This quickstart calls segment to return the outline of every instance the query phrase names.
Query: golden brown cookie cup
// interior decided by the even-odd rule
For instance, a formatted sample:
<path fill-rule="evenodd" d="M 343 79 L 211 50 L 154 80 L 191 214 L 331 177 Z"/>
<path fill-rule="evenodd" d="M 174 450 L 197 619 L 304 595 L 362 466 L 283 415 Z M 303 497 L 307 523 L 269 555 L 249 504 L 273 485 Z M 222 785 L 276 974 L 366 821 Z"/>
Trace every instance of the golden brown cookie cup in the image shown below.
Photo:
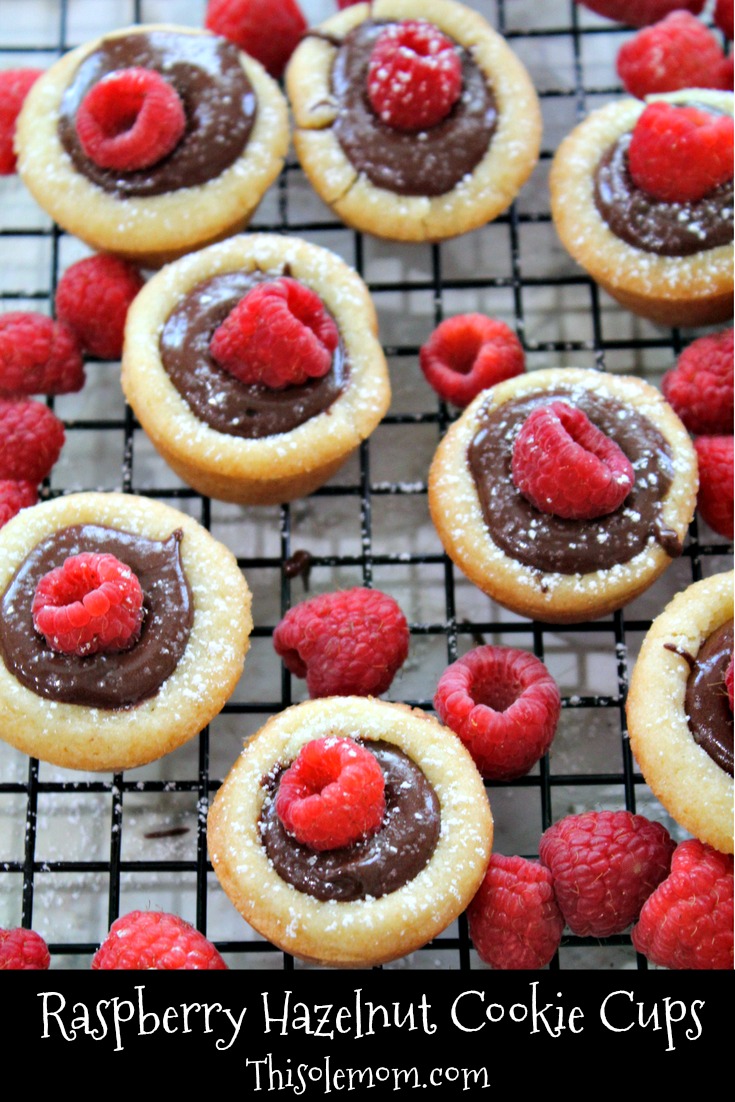
<path fill-rule="evenodd" d="M 257 111 L 252 131 L 240 157 L 219 176 L 203 184 L 149 197 L 121 198 L 100 188 L 77 170 L 61 143 L 58 131 L 60 103 L 81 61 L 100 46 L 102 37 L 79 47 L 58 60 L 35 84 L 26 99 L 17 123 L 16 140 L 19 173 L 39 204 L 60 226 L 98 250 L 111 252 L 151 268 L 244 229 L 265 192 L 281 171 L 289 143 L 288 107 L 277 84 L 254 59 L 241 52 L 240 61 L 257 97 Z M 162 24 L 129 27 L 104 37 L 108 39 L 130 34 L 165 31 L 191 35 L 208 35 L 208 31 Z"/>
<path fill-rule="evenodd" d="M 223 888 L 240 913 L 260 933 L 283 950 L 306 960 L 341 967 L 369 966 L 387 962 L 419 949 L 444 929 L 466 908 L 484 876 L 492 843 L 492 817 L 483 783 L 467 751 L 453 734 L 428 715 L 404 705 L 360 697 L 335 697 L 301 703 L 272 718 L 249 742 L 217 794 L 208 817 L 208 844 L 214 870 Z M 432 856 L 421 872 L 401 888 L 381 897 L 347 902 L 321 901 L 291 886 L 276 873 L 263 847 L 258 826 L 267 792 L 262 780 L 276 767 L 290 764 L 307 741 L 332 735 L 393 743 L 419 766 L 436 792 L 440 804 L 441 832 Z"/>
<path fill-rule="evenodd" d="M 633 671 L 627 702 L 627 724 L 633 753 L 647 784 L 674 819 L 697 838 L 725 853 L 733 853 L 733 779 L 695 742 L 688 725 L 685 707 L 685 694 L 690 668 L 683 652 L 694 658 L 709 635 L 733 616 L 733 572 L 728 572 L 699 581 L 675 597 L 653 623 L 644 641 Z"/>
<path fill-rule="evenodd" d="M 530 394 L 580 386 L 632 406 L 647 417 L 670 444 L 675 478 L 663 502 L 663 522 L 683 541 L 694 512 L 697 487 L 697 462 L 689 435 L 659 392 L 644 381 L 580 368 L 544 369 L 515 377 L 480 394 L 452 426 L 437 449 L 429 475 L 429 505 L 432 519 L 447 553 L 467 577 L 489 596 L 517 614 L 550 622 L 567 623 L 596 619 L 624 606 L 649 587 L 672 561 L 662 546 L 653 542 L 627 563 L 608 569 L 582 574 L 545 573 L 513 559 L 493 542 L 484 520 L 479 496 L 467 459 L 468 449 L 480 426 L 482 410 L 493 410 L 505 403 Z"/>
<path fill-rule="evenodd" d="M 616 101 L 592 113 L 563 141 L 554 158 L 550 175 L 552 217 L 561 242 L 572 256 L 604 290 L 629 310 L 659 324 L 675 326 L 700 326 L 719 323 L 731 318 L 733 310 L 733 246 L 725 245 L 684 257 L 666 257 L 636 248 L 617 237 L 599 214 L 594 197 L 594 174 L 604 153 L 624 134 L 631 131 L 647 103 L 656 100 L 703 103 L 732 114 L 732 94 L 697 89 L 649 97 L 646 102 L 634 99 Z"/>
<path fill-rule="evenodd" d="M 193 597 L 194 619 L 182 659 L 155 695 L 130 708 L 110 710 L 58 702 L 44 698 L 22 685 L 0 660 L 0 735 L 4 740 L 30 756 L 67 768 L 90 771 L 131 769 L 162 757 L 197 735 L 222 708 L 241 675 L 252 626 L 249 589 L 232 554 L 193 519 L 168 506 L 149 499 L 115 493 L 84 493 L 65 496 L 23 511 L 0 530 L 0 594 L 4 592 L 19 566 L 39 542 L 68 526 L 83 524 L 102 525 L 160 540 L 166 539 L 177 529 L 182 529 L 181 559 Z"/>
<path fill-rule="evenodd" d="M 396 241 L 437 241 L 462 234 L 487 223 L 506 210 L 530 175 L 538 159 L 541 134 L 541 117 L 536 93 L 524 68 L 505 42 L 478 13 L 452 0 L 377 0 L 372 5 L 360 4 L 347 8 L 316 29 L 318 33 L 340 39 L 366 18 L 389 21 L 420 19 L 434 23 L 444 33 L 469 50 L 491 86 L 498 104 L 498 125 L 486 154 L 470 175 L 445 194 L 435 197 L 401 195 L 373 184 L 352 165 L 331 129 L 338 110 L 331 91 L 331 70 L 337 46 L 321 37 L 306 36 L 295 52 L 286 71 L 286 85 L 295 120 L 294 145 L 301 164 L 314 189 L 346 224 L 376 236 Z"/>
<path fill-rule="evenodd" d="M 172 469 L 190 486 L 217 499 L 248 504 L 273 504 L 304 496 L 323 484 L 375 428 L 391 403 L 386 361 L 377 338 L 377 317 L 369 294 L 361 278 L 332 252 L 293 237 L 255 234 L 234 238 L 177 261 L 156 274 L 138 295 L 128 314 L 122 365 L 122 384 L 126 396 L 151 441 Z M 328 409 L 289 432 L 255 439 L 246 439 L 219 432 L 200 421 L 172 383 L 161 362 L 159 341 L 164 322 L 195 285 L 220 273 L 236 271 L 261 271 L 281 275 L 286 265 L 292 277 L 303 282 L 318 294 L 337 322 L 349 362 L 349 380 L 346 389 Z"/>

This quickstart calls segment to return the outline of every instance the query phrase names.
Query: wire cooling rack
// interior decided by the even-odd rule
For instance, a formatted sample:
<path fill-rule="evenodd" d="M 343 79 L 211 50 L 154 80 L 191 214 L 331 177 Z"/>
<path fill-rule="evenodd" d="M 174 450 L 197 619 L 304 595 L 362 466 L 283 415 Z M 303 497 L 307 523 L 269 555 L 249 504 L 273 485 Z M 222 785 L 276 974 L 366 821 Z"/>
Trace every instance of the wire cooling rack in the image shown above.
<path fill-rule="evenodd" d="M 307 499 L 279 507 L 245 508 L 204 499 L 181 483 L 155 453 L 121 397 L 118 363 L 89 362 L 84 390 L 52 401 L 68 432 L 65 448 L 42 493 L 46 497 L 88 489 L 121 490 L 165 500 L 197 518 L 235 553 L 253 591 L 255 628 L 243 678 L 227 706 L 199 738 L 153 765 L 118 775 L 77 773 L 39 763 L 0 743 L 0 926 L 31 925 L 50 942 L 53 968 L 85 968 L 114 917 L 137 907 L 170 910 L 192 921 L 215 942 L 232 968 L 305 968 L 261 939 L 240 918 L 220 888 L 206 856 L 207 807 L 246 739 L 272 714 L 305 697 L 304 685 L 284 671 L 270 643 L 273 628 L 288 607 L 303 596 L 359 583 L 380 588 L 397 598 L 410 621 L 412 650 L 387 697 L 430 710 L 437 680 L 448 662 L 483 641 L 530 649 L 546 662 L 564 694 L 561 721 L 551 752 L 530 775 L 514 783 L 488 784 L 498 852 L 536 857 L 541 831 L 568 812 L 624 807 L 664 822 L 678 840 L 683 836 L 644 784 L 632 758 L 625 732 L 624 704 L 630 669 L 651 619 L 691 581 L 731 568 L 731 548 L 695 519 L 683 555 L 651 589 L 623 611 L 596 622 L 553 628 L 521 619 L 499 607 L 462 577 L 444 555 L 427 513 L 427 473 L 435 447 L 453 414 L 428 388 L 418 368 L 418 350 L 441 317 L 472 310 L 502 318 L 515 329 L 526 350 L 528 368 L 576 365 L 641 376 L 656 384 L 695 332 L 661 329 L 620 309 L 577 268 L 560 245 L 550 220 L 547 174 L 557 143 L 588 111 L 621 94 L 613 59 L 629 32 L 566 0 L 472 0 L 526 64 L 540 96 L 544 119 L 543 151 L 537 169 L 511 209 L 489 226 L 443 245 L 394 245 L 349 231 L 316 199 L 293 156 L 257 211 L 250 229 L 294 234 L 331 249 L 360 271 L 374 297 L 392 378 L 394 403 L 374 435 L 325 487 Z M 204 0 L 0 0 L 0 68 L 45 67 L 71 46 L 131 22 L 174 22 L 202 26 Z M 88 250 L 48 221 L 17 177 L 0 179 L 0 310 L 51 311 L 60 272 Z M 551 969 L 629 969 L 645 967 L 625 934 L 602 941 L 566 936 Z M 387 968 L 481 968 L 462 918 L 427 947 Z M 336 10 L 333 0 L 313 0 L 302 5 L 312 24 Z"/>

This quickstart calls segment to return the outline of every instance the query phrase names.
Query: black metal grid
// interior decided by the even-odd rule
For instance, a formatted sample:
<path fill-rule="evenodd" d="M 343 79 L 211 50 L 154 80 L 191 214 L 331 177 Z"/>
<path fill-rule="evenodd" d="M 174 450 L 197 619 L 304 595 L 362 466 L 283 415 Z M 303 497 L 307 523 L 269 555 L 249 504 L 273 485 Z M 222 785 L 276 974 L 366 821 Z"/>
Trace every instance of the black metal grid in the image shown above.
<path fill-rule="evenodd" d="M 266 648 L 277 618 L 304 593 L 304 581 L 288 567 L 296 548 L 311 552 L 311 592 L 357 583 L 400 590 L 400 571 L 440 595 L 441 614 L 409 616 L 413 650 L 419 649 L 419 664 L 439 646 L 444 664 L 481 640 L 517 643 L 546 660 L 555 653 L 582 669 L 588 649 L 608 654 L 611 664 L 608 691 L 590 691 L 586 680 L 565 679 L 562 724 L 576 711 L 584 724 L 568 725 L 566 754 L 553 752 L 531 775 L 511 784 L 487 784 L 503 851 L 534 857 L 541 830 L 570 810 L 613 806 L 650 812 L 673 828 L 637 773 L 625 735 L 624 701 L 633 655 L 655 614 L 677 588 L 728 567 L 732 549 L 694 521 L 678 572 L 648 598 L 602 621 L 559 628 L 510 617 L 465 582 L 436 544 L 423 551 L 375 520 L 407 512 L 406 529 L 425 509 L 427 460 L 453 413 L 424 386 L 416 367 L 419 346 L 436 323 L 467 300 L 491 315 L 498 300 L 526 349 L 529 370 L 550 363 L 573 363 L 640 374 L 656 382 L 694 332 L 664 331 L 624 316 L 573 264 L 564 260 L 550 233 L 542 236 L 551 263 L 540 273 L 524 234 L 551 226 L 544 179 L 556 141 L 546 132 L 538 174 L 510 210 L 492 225 L 457 243 L 413 248 L 379 245 L 346 229 L 313 201 L 298 165 L 291 159 L 250 229 L 298 234 L 341 251 L 365 278 L 374 296 L 399 398 L 374 437 L 360 447 L 358 459 L 312 497 L 316 512 L 312 542 L 302 533 L 304 513 L 298 503 L 255 512 L 264 552 L 255 555 L 247 537 L 224 535 L 256 593 L 254 645 Z M 211 920 L 222 898 L 207 859 L 205 812 L 227 768 L 224 750 L 213 763 L 216 732 L 207 729 L 189 751 L 159 762 L 155 775 L 75 776 L 14 755 L 0 759 L 0 815 L 24 824 L 14 851 L 0 854 L 0 925 L 24 924 L 42 930 L 50 944 L 54 967 L 85 967 L 110 922 L 146 896 L 154 906 L 169 891 L 181 902 L 168 904 L 210 935 L 233 967 L 294 967 L 294 961 L 258 938 L 241 921 Z M 476 0 L 475 4 L 527 62 L 546 116 L 571 107 L 570 123 L 621 91 L 614 77 L 600 85 L 591 80 L 588 55 L 613 57 L 625 32 L 564 0 L 537 5 L 508 0 Z M 66 413 L 64 400 L 50 401 L 67 423 L 67 448 L 90 434 L 114 458 L 116 480 L 102 487 L 163 498 L 191 513 L 219 537 L 221 529 L 236 531 L 247 510 L 220 506 L 184 487 L 164 468 L 150 465 L 144 437 L 127 407 L 113 415 Z M 0 258 L 6 274 L 0 288 L 3 311 L 27 308 L 50 312 L 68 241 L 58 227 L 6 220 L 0 180 Z M 0 66 L 45 65 L 78 41 L 68 33 L 77 0 L 38 0 L 46 15 L 44 43 L 17 43 L 3 17 L 15 4 L 0 3 Z M 213 726 L 224 720 L 246 737 L 268 716 L 305 695 L 287 672 L 272 664 L 273 676 L 261 697 L 235 694 Z M 567 936 L 552 968 L 645 967 L 624 935 L 604 941 Z M 417 966 L 478 967 L 463 919 L 414 958 Z M 319 503 L 353 517 L 344 548 L 333 554 L 320 547 Z M 89 832 L 62 854 L 49 841 L 60 822 L 75 823 L 90 803 L 93 830 L 104 838 L 89 856 Z M 131 805 L 150 800 L 153 828 L 142 833 L 157 855 L 126 857 Z M 45 497 L 98 486 L 99 472 L 63 466 L 63 458 L 42 491 Z M 418 669 L 408 682 L 399 679 L 389 696 L 431 710 L 435 680 Z M 14 283 L 13 272 L 23 251 L 40 251 L 48 253 L 38 266 L 47 276 L 36 285 Z M 582 741 L 590 730 L 612 740 L 603 767 L 589 767 Z M 160 21 L 166 16 L 164 0 L 136 0 L 128 5 L 133 22 Z M 479 255 L 492 257 L 486 273 L 469 274 L 455 260 L 462 248 L 472 271 L 473 241 L 493 233 Z M 569 337 L 558 306 L 571 293 L 572 315 L 590 335 Z M 564 43 L 570 66 L 556 79 L 544 59 Z M 416 298 L 425 305 L 407 324 L 393 304 Z M 88 366 L 91 387 L 117 369 L 102 363 Z M 388 478 L 374 477 L 386 453 L 400 460 Z M 184 812 L 165 815 L 157 802 L 182 797 Z M 200 24 L 204 4 L 192 3 L 190 22 Z M 84 900 L 106 899 L 101 919 Z M 537 311 L 533 303 L 538 292 L 554 305 Z M 398 279 L 379 274 L 397 260 Z M 533 807 L 533 826 L 517 828 Z M 257 594 L 271 611 L 259 616 Z M 583 768 L 575 768 L 575 740 Z M 386 442 L 400 432 L 401 447 Z M 495 264 L 501 244 L 508 254 Z"/>

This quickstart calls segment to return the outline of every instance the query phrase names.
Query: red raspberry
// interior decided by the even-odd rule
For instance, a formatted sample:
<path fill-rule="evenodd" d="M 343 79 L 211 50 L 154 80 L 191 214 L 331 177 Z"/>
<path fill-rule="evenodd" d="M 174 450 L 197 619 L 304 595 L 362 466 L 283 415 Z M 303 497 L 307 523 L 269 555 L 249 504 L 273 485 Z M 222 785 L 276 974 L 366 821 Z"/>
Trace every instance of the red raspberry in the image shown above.
<path fill-rule="evenodd" d="M 733 478 L 734 474 L 733 435 L 728 435 L 698 437 L 694 442 L 699 468 L 699 487 L 697 499 L 697 508 L 702 518 L 713 531 L 725 538 L 732 540 L 734 532 Z"/>
<path fill-rule="evenodd" d="M 49 968 L 50 962 L 50 954 L 45 940 L 36 932 L 23 928 L 9 929 L 0 929 L 0 970 L 45 970 Z"/>
<path fill-rule="evenodd" d="M 54 651 L 81 656 L 122 651 L 130 648 L 139 638 L 143 617 L 143 594 L 138 579 L 131 569 L 111 554 L 85 552 L 67 558 L 62 566 L 45 574 L 38 583 L 32 605 L 34 629 L 45 637 L 47 645 Z"/>
<path fill-rule="evenodd" d="M 330 370 L 333 353 L 339 341 L 339 333 L 336 324 L 317 294 L 295 279 L 283 277 L 256 285 L 243 297 L 214 333 L 210 345 L 211 354 L 218 364 L 246 384 L 259 384 L 276 389 L 301 385 L 310 379 L 324 376 Z"/>
<path fill-rule="evenodd" d="M 654 964 L 671 969 L 733 969 L 733 857 L 719 852 L 695 839 L 691 839 L 677 846 L 672 858 L 670 874 L 653 893 L 643 907 L 638 924 L 632 929 L 632 938 L 635 949 Z"/>
<path fill-rule="evenodd" d="M 24 481 L 7 480 L 3 479 L 0 483 L 0 528 L 21 510 L 36 503 L 38 498 L 36 485 L 32 482 Z"/>
<path fill-rule="evenodd" d="M 604 17 L 632 26 L 639 27 L 658 22 L 674 10 L 687 9 L 696 15 L 704 8 L 705 0 L 576 0 L 591 10 Z"/>
<path fill-rule="evenodd" d="M 230 40 L 240 49 L 257 59 L 274 78 L 278 79 L 282 74 L 289 59 L 307 28 L 307 22 L 296 0 L 209 0 L 206 11 L 205 26 L 210 30 Z"/>
<path fill-rule="evenodd" d="M 534 410 L 523 423 L 514 443 L 512 457 L 512 477 L 517 488 L 537 509 L 561 517 L 575 519 L 589 519 L 612 513 L 621 505 L 632 489 L 635 477 L 631 463 L 616 443 L 595 426 L 582 411 L 561 401 L 555 401 Z"/>
<path fill-rule="evenodd" d="M 719 185 L 733 177 L 733 117 L 711 114 L 693 107 L 681 106 L 656 100 L 644 109 L 634 128 L 628 152 L 629 169 L 636 186 L 664 202 L 690 202 L 702 198 Z"/>
<path fill-rule="evenodd" d="M 434 330 L 429 339 L 420 349 L 420 366 L 428 382 L 443 400 L 462 408 L 469 404 L 481 391 L 502 381 L 522 373 L 526 369 L 523 347 L 515 334 L 504 322 L 479 314 L 465 314 L 446 319 Z"/>
<path fill-rule="evenodd" d="M 680 355 L 675 368 L 664 375 L 662 382 L 662 392 L 689 431 L 694 434 L 725 434 L 731 432 L 733 427 L 733 328 L 718 333 L 701 337 L 690 344 Z"/>
<path fill-rule="evenodd" d="M 101 254 L 85 258 L 71 265 L 62 275 L 57 288 L 55 302 L 57 316 L 75 333 L 81 345 L 88 354 L 104 359 L 119 360 L 122 354 L 124 329 L 128 309 L 144 282 L 139 270 L 124 259 L 110 255 Z"/>
<path fill-rule="evenodd" d="M 284 827 L 301 844 L 318 851 L 343 848 L 375 833 L 381 825 L 385 812 L 385 783 L 381 767 L 373 754 L 349 738 L 330 737 L 314 740 L 303 746 L 295 760 L 282 776 L 276 798 L 276 812 Z"/>
<path fill-rule="evenodd" d="M 550 962 L 559 947 L 564 927 L 564 919 L 555 900 L 551 872 L 541 864 L 518 856 L 510 857 L 492 854 L 483 882 L 467 910 L 471 938 L 479 957 L 494 969 L 540 969 Z"/>
<path fill-rule="evenodd" d="M 113 922 L 107 937 L 94 955 L 91 966 L 95 970 L 226 970 L 227 966 L 213 944 L 191 925 L 176 915 L 158 912 L 133 911 Z"/>
<path fill-rule="evenodd" d="M 441 721 L 457 734 L 470 752 L 480 773 L 488 779 L 508 780 L 523 776 L 546 753 L 553 739 L 560 714 L 561 702 L 558 687 L 543 663 L 532 654 L 508 647 L 487 645 L 478 647 L 450 665 L 441 676 L 434 698 L 434 706 Z"/>
<path fill-rule="evenodd" d="M 388 26 L 377 38 L 369 60 L 367 80 L 368 98 L 376 114 L 391 128 L 408 131 L 416 131 L 432 127 L 447 117 L 462 92 L 462 67 L 454 43 L 430 23 L 418 20 L 407 20 Z"/>
<path fill-rule="evenodd" d="M 733 0 L 716 0 L 713 16 L 715 23 L 729 41 L 733 41 Z"/>
<path fill-rule="evenodd" d="M 357 587 L 348 590 L 319 595 L 294 606 L 277 626 L 273 638 L 274 647 L 289 671 L 299 677 L 305 677 L 311 698 L 333 695 L 379 695 L 387 691 L 408 653 L 409 633 L 406 619 L 394 598 L 377 590 Z"/>
<path fill-rule="evenodd" d="M 114 70 L 91 87 L 80 104 L 76 116 L 77 135 L 85 154 L 99 167 L 121 171 L 133 171 L 149 167 L 159 162 L 176 147 L 186 128 L 186 116 L 182 102 L 174 88 L 158 72 L 141 68 Z"/>
<path fill-rule="evenodd" d="M 724 53 L 719 43 L 707 28 L 688 11 L 676 11 L 652 26 L 645 28 L 623 44 L 617 55 L 617 72 L 625 88 L 631 95 L 643 99 L 649 95 L 691 88 L 727 89 L 726 74 L 723 67 Z"/>
<path fill-rule="evenodd" d="M 14 138 L 17 118 L 29 89 L 43 71 L 34 69 L 20 69 L 0 71 L 0 175 L 12 175 L 16 170 L 16 157 L 14 149 Z"/>
<path fill-rule="evenodd" d="M 66 325 L 40 314 L 28 312 L 10 312 L 0 316 L 0 397 L 36 394 L 61 394 L 80 390 L 85 380 L 83 360 L 75 335 Z"/>
<path fill-rule="evenodd" d="M 622 932 L 637 918 L 645 901 L 667 875 L 675 845 L 668 832 L 662 825 L 626 811 L 600 811 L 567 816 L 546 830 L 540 840 L 540 859 L 552 872 L 556 900 L 572 933 L 582 936 L 605 937 Z"/>
<path fill-rule="evenodd" d="M 31 400 L 7 400 L 0 397 L 0 479 L 32 482 L 37 485 L 47 477 L 58 458 L 65 439 L 64 425 L 48 407 L 39 402 Z"/>
<path fill-rule="evenodd" d="M 731 657 L 730 661 L 727 668 L 725 676 L 725 684 L 728 695 L 729 705 L 732 712 L 734 709 L 734 670 L 735 666 L 734 659 Z"/>

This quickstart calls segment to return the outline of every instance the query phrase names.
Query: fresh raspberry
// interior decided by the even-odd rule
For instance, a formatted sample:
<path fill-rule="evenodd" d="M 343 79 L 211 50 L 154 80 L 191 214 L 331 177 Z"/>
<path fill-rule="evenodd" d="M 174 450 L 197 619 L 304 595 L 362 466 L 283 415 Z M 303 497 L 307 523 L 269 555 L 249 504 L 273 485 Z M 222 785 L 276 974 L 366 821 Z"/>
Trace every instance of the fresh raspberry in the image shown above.
<path fill-rule="evenodd" d="M 275 629 L 273 639 L 274 647 L 289 671 L 296 676 L 305 677 L 311 698 L 333 695 L 379 695 L 387 691 L 408 653 L 409 633 L 406 619 L 394 598 L 377 590 L 357 587 L 350 589 L 316 596 L 292 607 Z"/>
<path fill-rule="evenodd" d="M 484 645 L 476 648 L 449 666 L 440 678 L 434 698 L 434 706 L 441 721 L 457 734 L 470 752 L 480 773 L 488 779 L 508 780 L 523 776 L 546 753 L 553 739 L 560 714 L 561 702 L 558 687 L 543 663 L 530 653 L 503 646 Z"/>
<path fill-rule="evenodd" d="M 25 399 L 16 401 L 0 398 L 0 479 L 32 482 L 37 485 L 47 477 L 58 458 L 65 439 L 64 425 L 47 406 L 39 402 Z"/>
<path fill-rule="evenodd" d="M 661 386 L 664 396 L 690 432 L 694 434 L 725 434 L 733 431 L 733 328 L 716 334 L 701 337 L 694 341 L 680 354 L 675 368 L 664 375 Z"/>
<path fill-rule="evenodd" d="M 639 921 L 632 931 L 633 946 L 653 964 L 672 969 L 733 969 L 733 857 L 719 852 L 693 838 L 677 846 L 673 855 L 670 874 L 656 889 L 642 908 Z"/>
<path fill-rule="evenodd" d="M 4 526 L 10 519 L 23 509 L 36 503 L 38 498 L 36 485 L 31 482 L 2 479 L 0 483 L 0 529 Z"/>
<path fill-rule="evenodd" d="M 622 932 L 637 918 L 645 901 L 668 874 L 675 843 L 663 825 L 626 811 L 600 811 L 567 816 L 546 830 L 540 841 L 540 859 L 552 872 L 557 902 L 571 931 L 580 936 L 605 937 Z"/>
<path fill-rule="evenodd" d="M 82 656 L 123 651 L 130 648 L 138 639 L 143 619 L 143 594 L 137 577 L 128 566 L 109 553 L 82 552 L 66 559 L 63 565 L 50 571 L 39 580 L 32 604 L 34 628 L 45 637 L 48 646 L 54 651 Z"/>
<path fill-rule="evenodd" d="M 419 20 L 407 20 L 388 26 L 377 38 L 369 60 L 367 79 L 367 90 L 370 103 L 378 117 L 390 127 L 405 131 L 416 131 L 432 127 L 445 119 L 459 98 L 462 88 L 462 67 L 454 43 L 430 23 Z"/>
<path fill-rule="evenodd" d="M 258 284 L 244 296 L 216 330 L 210 344 L 211 354 L 217 363 L 244 383 L 259 384 L 276 389 L 304 384 L 310 379 L 324 376 L 331 367 L 333 353 L 339 341 L 339 333 L 335 322 L 316 293 L 295 279 L 283 277 Z"/>
<path fill-rule="evenodd" d="M 337 5 L 340 10 L 342 10 L 359 2 L 363 2 L 363 0 L 336 0 Z"/>
<path fill-rule="evenodd" d="M 12 175 L 16 170 L 16 157 L 14 149 L 14 139 L 17 118 L 27 93 L 42 71 L 34 69 L 19 69 L 17 70 L 7 70 L 0 72 L 0 175 Z"/>
<path fill-rule="evenodd" d="M 75 335 L 63 322 L 56 322 L 41 314 L 29 312 L 10 312 L 0 316 L 0 396 L 5 397 L 36 394 L 61 394 L 80 390 L 85 380 L 83 360 Z"/>
<path fill-rule="evenodd" d="M 57 316 L 75 333 L 83 349 L 89 354 L 103 359 L 118 360 L 122 355 L 124 328 L 128 309 L 144 282 L 139 270 L 124 259 L 110 255 L 101 254 L 85 258 L 71 265 L 62 275 L 57 288 L 55 302 Z"/>
<path fill-rule="evenodd" d="M 80 104 L 76 116 L 77 135 L 85 154 L 99 167 L 120 171 L 133 171 L 156 165 L 178 145 L 186 126 L 186 116 L 182 102 L 174 88 L 157 72 L 139 67 L 112 71 L 91 87 Z"/>
<path fill-rule="evenodd" d="M 94 955 L 91 966 L 95 970 L 226 970 L 227 966 L 214 945 L 191 925 L 176 915 L 158 912 L 133 911 L 115 920 L 108 935 Z"/>
<path fill-rule="evenodd" d="M 479 314 L 465 314 L 446 319 L 434 330 L 429 339 L 420 349 L 420 366 L 428 382 L 443 400 L 462 408 L 469 404 L 481 391 L 511 377 L 521 374 L 526 369 L 523 347 L 515 334 L 504 322 Z"/>
<path fill-rule="evenodd" d="M 734 673 L 735 663 L 732 657 L 731 658 L 727 668 L 725 676 L 725 684 L 728 696 L 730 710 L 734 711 Z"/>
<path fill-rule="evenodd" d="M 634 127 L 628 152 L 629 169 L 636 185 L 654 197 L 667 202 L 689 202 L 701 199 L 716 187 L 733 177 L 733 118 L 728 116 L 711 114 L 693 107 L 681 106 L 656 100 L 645 108 Z"/>
<path fill-rule="evenodd" d="M 697 18 L 687 11 L 678 11 L 672 13 L 660 22 L 643 29 L 621 46 L 617 56 L 617 72 L 626 90 L 635 97 L 642 99 L 649 95 L 691 88 L 727 89 L 726 76 L 723 68 L 724 52 L 715 37 Z"/>
<path fill-rule="evenodd" d="M 555 899 L 551 872 L 541 864 L 518 856 L 508 857 L 493 853 L 483 882 L 467 910 L 470 935 L 479 957 L 494 969 L 540 969 L 550 962 L 559 947 L 564 927 L 564 920 Z"/>
<path fill-rule="evenodd" d="M 330 737 L 314 740 L 303 746 L 295 760 L 282 776 L 276 798 L 276 812 L 284 827 L 301 844 L 318 851 L 343 848 L 375 833 L 381 825 L 385 812 L 385 781 L 381 767 L 372 753 L 349 738 Z"/>
<path fill-rule="evenodd" d="M 716 0 L 713 16 L 715 23 L 729 41 L 733 41 L 733 0 Z"/>
<path fill-rule="evenodd" d="M 274 78 L 278 79 L 282 74 L 289 59 L 307 28 L 307 22 L 296 0 L 209 0 L 206 11 L 205 26 L 210 30 L 230 40 L 240 49 L 257 59 Z"/>
<path fill-rule="evenodd" d="M 697 16 L 704 7 L 705 0 L 577 0 L 589 9 L 606 18 L 631 26 L 639 27 L 658 22 L 674 10 L 687 9 Z"/>
<path fill-rule="evenodd" d="M 36 932 L 23 928 L 9 929 L 0 929 L 0 970 L 45 970 L 49 968 L 50 962 L 50 954 L 45 940 Z"/>
<path fill-rule="evenodd" d="M 514 443 L 512 455 L 512 475 L 515 486 L 534 506 L 544 512 L 569 519 L 589 519 L 612 513 L 621 505 L 632 489 L 635 477 L 631 463 L 616 443 L 593 424 L 582 411 L 562 401 L 555 401 L 533 410 L 523 423 Z"/>
<path fill-rule="evenodd" d="M 732 540 L 734 532 L 733 478 L 734 474 L 733 435 L 719 435 L 698 437 L 694 442 L 699 468 L 699 486 L 697 498 L 697 508 L 701 516 L 710 528 L 722 537 Z"/>

